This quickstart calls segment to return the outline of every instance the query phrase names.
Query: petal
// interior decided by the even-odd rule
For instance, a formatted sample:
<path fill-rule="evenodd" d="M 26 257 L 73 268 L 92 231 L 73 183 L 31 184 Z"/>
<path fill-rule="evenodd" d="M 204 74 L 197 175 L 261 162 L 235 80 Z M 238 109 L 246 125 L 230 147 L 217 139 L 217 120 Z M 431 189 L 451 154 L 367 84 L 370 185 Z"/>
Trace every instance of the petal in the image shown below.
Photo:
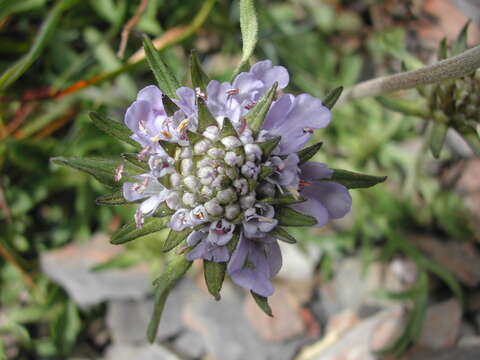
<path fill-rule="evenodd" d="M 282 256 L 280 248 L 278 241 L 274 241 L 269 243 L 264 243 L 265 252 L 270 272 L 270 278 L 272 278 L 280 271 L 282 264 Z"/>
<path fill-rule="evenodd" d="M 205 233 L 201 231 L 192 231 L 194 232 L 190 233 L 188 237 L 186 242 L 188 246 L 193 246 L 206 237 L 206 233 Z"/>
<path fill-rule="evenodd" d="M 154 85 L 150 85 L 140 90 L 137 96 L 137 101 L 145 101 L 149 103 L 152 109 L 155 113 L 155 115 L 166 115 L 165 112 L 162 99 L 162 92 L 158 87 Z"/>
<path fill-rule="evenodd" d="M 248 250 L 249 246 L 247 242 L 248 240 L 244 238 L 243 234 L 242 234 L 238 243 L 234 251 L 228 264 L 228 272 L 231 273 L 238 270 L 242 269 L 245 263 L 246 258 L 248 253 Z"/>
<path fill-rule="evenodd" d="M 318 162 L 307 162 L 300 166 L 301 172 L 300 177 L 305 180 L 314 181 L 320 179 L 326 179 L 331 178 L 332 174 L 333 174 L 333 170 L 329 169 L 326 164 Z"/>
<path fill-rule="evenodd" d="M 278 88 L 281 89 L 285 88 L 289 82 L 289 75 L 287 69 L 281 66 L 272 66 L 272 61 L 268 60 L 258 62 L 251 67 L 250 72 L 254 74 L 257 78 L 263 82 L 266 88 L 270 88 L 274 82 L 278 82 Z"/>
<path fill-rule="evenodd" d="M 135 133 L 140 135 L 144 135 L 139 133 L 139 123 L 142 119 L 142 121 L 146 122 L 152 119 L 152 115 L 150 103 L 146 101 L 135 101 L 127 110 L 125 116 L 125 123 L 127 127 Z"/>
<path fill-rule="evenodd" d="M 304 127 L 315 129 L 323 128 L 327 126 L 331 119 L 331 111 L 323 105 L 321 100 L 308 94 L 301 94 L 295 98 L 292 109 L 288 115 L 288 120 L 286 124 L 303 129 Z"/>
<path fill-rule="evenodd" d="M 307 215 L 312 216 L 317 220 L 317 224 L 313 227 L 319 227 L 323 226 L 328 223 L 329 219 L 329 215 L 327 210 L 323 204 L 319 201 L 313 198 L 309 198 L 304 202 L 296 204 L 290 205 L 290 207 L 298 211 L 303 214 Z"/>
<path fill-rule="evenodd" d="M 290 94 L 284 94 L 276 101 L 272 105 L 263 123 L 262 128 L 268 130 L 281 126 L 286 119 L 287 119 L 287 115 L 290 111 L 292 107 L 294 100 L 294 96 Z"/>
<path fill-rule="evenodd" d="M 128 201 L 135 201 L 144 198 L 146 198 L 148 195 L 144 193 L 140 194 L 134 190 L 133 189 L 136 184 L 136 183 L 129 182 L 125 182 L 124 184 L 123 182 L 123 194 L 124 198 Z"/>
<path fill-rule="evenodd" d="M 188 87 L 181 87 L 175 91 L 179 99 L 172 99 L 175 104 L 184 112 L 186 116 L 189 116 L 197 113 L 196 100 L 196 95 L 194 90 Z"/>
<path fill-rule="evenodd" d="M 206 245 L 204 241 L 201 241 L 196 247 L 186 254 L 186 256 L 187 260 L 192 261 L 196 259 L 204 258 L 205 257 L 206 249 Z"/>
<path fill-rule="evenodd" d="M 162 193 L 152 196 L 143 202 L 142 203 L 139 208 L 142 213 L 146 216 L 148 216 L 152 214 L 165 199 L 165 195 L 162 191 Z"/>
<path fill-rule="evenodd" d="M 322 202 L 329 214 L 330 218 L 335 219 L 341 218 L 347 214 L 350 211 L 352 203 L 352 199 L 346 187 L 338 183 L 326 181 L 321 181 L 311 186 L 312 189 L 309 195 Z"/>

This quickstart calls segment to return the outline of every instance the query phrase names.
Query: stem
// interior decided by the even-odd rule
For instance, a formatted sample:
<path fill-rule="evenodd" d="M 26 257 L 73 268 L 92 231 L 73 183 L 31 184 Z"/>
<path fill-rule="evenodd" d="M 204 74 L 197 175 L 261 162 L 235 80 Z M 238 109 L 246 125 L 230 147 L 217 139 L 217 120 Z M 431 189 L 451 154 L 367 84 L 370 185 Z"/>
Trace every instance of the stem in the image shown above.
<path fill-rule="evenodd" d="M 345 90 L 338 102 L 340 104 L 344 104 L 355 99 L 371 96 L 377 96 L 392 92 L 414 88 L 420 86 L 458 78 L 471 74 L 480 66 L 480 45 L 458 55 L 419 69 L 388 76 L 381 77 L 363 82 Z"/>

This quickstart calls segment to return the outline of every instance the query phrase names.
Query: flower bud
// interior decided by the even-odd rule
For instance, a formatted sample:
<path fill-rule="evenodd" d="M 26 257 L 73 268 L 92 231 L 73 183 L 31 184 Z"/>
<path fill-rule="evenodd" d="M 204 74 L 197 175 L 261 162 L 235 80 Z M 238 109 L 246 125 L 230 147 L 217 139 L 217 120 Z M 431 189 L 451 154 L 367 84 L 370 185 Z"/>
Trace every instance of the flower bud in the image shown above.
<path fill-rule="evenodd" d="M 205 208 L 210 215 L 215 216 L 219 216 L 223 214 L 224 209 L 216 199 L 213 199 L 205 203 Z"/>
<path fill-rule="evenodd" d="M 237 198 L 236 194 L 233 188 L 229 187 L 229 188 L 222 190 L 218 192 L 216 197 L 220 203 L 220 204 L 224 204 L 224 205 L 232 202 L 236 200 Z"/>

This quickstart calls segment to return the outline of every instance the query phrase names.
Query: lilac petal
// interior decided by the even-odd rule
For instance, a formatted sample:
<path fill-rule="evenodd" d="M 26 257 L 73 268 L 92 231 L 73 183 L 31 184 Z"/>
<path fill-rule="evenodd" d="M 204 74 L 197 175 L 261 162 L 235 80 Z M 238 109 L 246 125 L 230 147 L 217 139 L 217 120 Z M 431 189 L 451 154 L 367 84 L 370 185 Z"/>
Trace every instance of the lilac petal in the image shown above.
<path fill-rule="evenodd" d="M 150 104 L 151 108 L 155 113 L 155 115 L 166 115 L 163 104 L 162 97 L 162 92 L 156 85 L 151 85 L 144 88 L 138 93 L 137 97 L 137 101 L 146 101 Z"/>
<path fill-rule="evenodd" d="M 210 250 L 205 258 L 205 259 L 216 262 L 226 262 L 229 260 L 230 256 L 228 249 L 226 246 L 216 246 L 216 247 Z"/>
<path fill-rule="evenodd" d="M 300 177 L 305 180 L 314 181 L 320 179 L 326 179 L 331 178 L 332 174 L 333 174 L 333 170 L 329 169 L 326 164 L 318 162 L 307 162 L 300 166 L 301 172 Z"/>
<path fill-rule="evenodd" d="M 136 190 L 135 192 L 134 188 L 136 185 L 136 183 L 130 182 L 127 182 L 123 183 L 123 194 L 124 198 L 128 201 L 135 201 L 144 198 L 148 196 L 147 194 L 139 194 Z"/>
<path fill-rule="evenodd" d="M 196 95 L 194 90 L 188 87 L 181 87 L 175 91 L 179 99 L 172 99 L 175 104 L 184 112 L 187 117 L 197 113 L 196 100 Z"/>
<path fill-rule="evenodd" d="M 193 246 L 197 244 L 198 242 L 202 240 L 206 237 L 207 233 L 206 233 L 202 231 L 192 231 L 194 232 L 190 233 L 188 237 L 186 242 L 188 246 Z"/>
<path fill-rule="evenodd" d="M 192 261 L 197 259 L 204 258 L 206 250 L 206 245 L 204 241 L 202 241 L 193 249 L 189 252 L 186 255 L 187 260 Z"/>
<path fill-rule="evenodd" d="M 244 72 L 238 75 L 235 79 L 232 85 L 234 89 L 239 89 L 239 96 L 243 101 L 243 98 L 248 98 L 252 100 L 257 100 L 261 96 L 261 92 L 265 87 L 264 83 L 256 78 L 253 74 Z"/>
<path fill-rule="evenodd" d="M 284 94 L 277 100 L 273 103 L 263 123 L 262 128 L 268 130 L 281 126 L 286 119 L 287 119 L 287 115 L 290 111 L 293 105 L 295 97 L 290 94 Z"/>
<path fill-rule="evenodd" d="M 215 80 L 211 80 L 207 86 L 208 99 L 207 100 L 207 107 L 216 118 L 220 126 L 222 125 L 223 117 L 228 117 L 234 124 L 238 123 L 241 115 L 241 108 L 239 103 L 234 96 L 229 96 L 227 92 L 232 89 L 232 85 L 227 82 L 221 83 Z"/>
<path fill-rule="evenodd" d="M 248 253 L 248 240 L 242 235 L 234 251 L 228 264 L 228 272 L 231 273 L 242 269 L 245 263 Z"/>
<path fill-rule="evenodd" d="M 312 198 L 313 199 L 308 199 L 304 202 L 295 204 L 289 206 L 294 209 L 303 214 L 308 215 L 313 217 L 317 220 L 317 224 L 314 225 L 314 227 L 321 227 L 327 224 L 329 220 L 328 212 L 321 202 L 316 200 Z"/>
<path fill-rule="evenodd" d="M 135 133 L 139 134 L 140 129 L 139 128 L 139 122 L 142 121 L 147 122 L 151 119 L 152 115 L 150 103 L 146 101 L 135 101 L 127 110 L 125 116 L 125 123 L 127 127 Z M 143 133 L 139 135 L 144 135 Z"/>
<path fill-rule="evenodd" d="M 280 248 L 277 241 L 276 240 L 270 243 L 265 243 L 264 248 L 265 246 L 265 252 L 266 256 L 269 266 L 270 274 L 270 278 L 273 278 L 280 270 L 282 266 L 282 256 Z"/>
<path fill-rule="evenodd" d="M 142 203 L 139 208 L 142 213 L 146 216 L 151 215 L 165 199 L 165 192 L 160 193 L 160 194 L 152 196 L 143 202 Z"/>
<path fill-rule="evenodd" d="M 303 131 L 303 129 L 296 132 L 287 133 L 289 132 L 282 132 L 283 136 L 279 144 L 278 149 L 278 154 L 285 154 L 297 152 L 304 148 L 304 147 L 311 138 L 311 134 Z"/>
<path fill-rule="evenodd" d="M 273 82 L 278 82 L 278 88 L 281 89 L 285 88 L 289 82 L 289 75 L 287 69 L 281 66 L 272 66 L 272 61 L 268 60 L 258 62 L 251 67 L 250 71 L 253 75 L 264 83 L 265 87 L 269 88 L 275 83 Z"/>

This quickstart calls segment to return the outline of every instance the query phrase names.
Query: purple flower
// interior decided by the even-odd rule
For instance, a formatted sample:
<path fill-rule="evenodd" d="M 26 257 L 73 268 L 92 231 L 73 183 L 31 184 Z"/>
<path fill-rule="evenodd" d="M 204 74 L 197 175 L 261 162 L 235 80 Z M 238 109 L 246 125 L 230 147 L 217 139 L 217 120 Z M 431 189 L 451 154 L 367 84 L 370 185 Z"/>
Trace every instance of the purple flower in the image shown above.
<path fill-rule="evenodd" d="M 267 233 L 271 231 L 277 226 L 278 220 L 274 219 L 275 212 L 273 206 L 266 204 L 258 203 L 254 205 L 254 207 L 250 208 L 245 211 L 245 219 L 243 222 L 243 229 L 246 236 L 250 238 L 259 238 L 264 237 Z"/>
<path fill-rule="evenodd" d="M 268 297 L 273 294 L 274 290 L 271 280 L 280 270 L 282 263 L 282 258 L 280 248 L 276 239 L 269 236 L 259 239 L 249 239 L 242 233 L 239 242 L 228 264 L 228 272 L 233 282 L 262 296 Z"/>
<path fill-rule="evenodd" d="M 276 155 L 270 159 L 272 165 L 276 167 L 276 171 L 268 178 L 275 184 L 287 187 L 292 187 L 296 189 L 299 183 L 299 176 L 300 170 L 298 167 L 299 158 L 297 154 L 293 153 L 288 155 L 286 159 L 282 159 Z"/>
<path fill-rule="evenodd" d="M 307 201 L 297 204 L 291 205 L 292 208 L 304 214 L 312 216 L 317 219 L 316 227 L 320 227 L 325 225 L 332 219 L 338 219 L 344 217 L 351 209 L 352 200 L 347 188 L 344 186 L 335 182 L 324 180 L 330 178 L 333 173 L 325 164 L 316 162 L 307 162 L 301 166 L 301 180 L 300 193 Z"/>
<path fill-rule="evenodd" d="M 192 261 L 200 258 L 211 261 L 218 262 L 225 262 L 229 260 L 230 255 L 227 246 L 228 242 L 232 239 L 233 233 L 235 226 L 226 220 L 222 219 L 211 223 L 211 225 L 198 230 L 194 231 L 187 237 L 187 246 L 195 246 L 195 248 L 186 255 L 187 259 Z"/>
<path fill-rule="evenodd" d="M 269 137 L 282 136 L 277 152 L 280 154 L 288 154 L 296 152 L 302 149 L 309 140 L 314 130 L 326 127 L 329 123 L 331 119 L 331 111 L 323 105 L 321 100 L 306 94 L 295 96 L 288 94 L 283 95 L 274 103 L 269 111 L 263 124 L 263 129 L 268 133 Z"/>

